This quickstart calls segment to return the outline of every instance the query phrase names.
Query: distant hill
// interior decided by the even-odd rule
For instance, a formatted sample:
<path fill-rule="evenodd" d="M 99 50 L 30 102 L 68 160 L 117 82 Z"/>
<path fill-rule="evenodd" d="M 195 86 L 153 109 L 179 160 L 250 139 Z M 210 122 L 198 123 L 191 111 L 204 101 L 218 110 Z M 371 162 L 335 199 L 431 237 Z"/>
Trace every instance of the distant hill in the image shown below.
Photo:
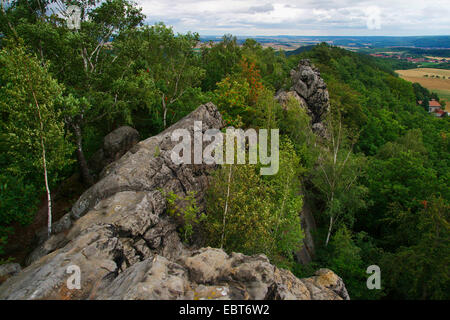
<path fill-rule="evenodd" d="M 308 46 L 303 46 L 298 48 L 295 50 L 289 51 L 285 51 L 286 56 L 291 56 L 303 53 L 304 52 L 312 50 L 315 46 L 316 45 L 306 45 Z"/>
<path fill-rule="evenodd" d="M 295 47 L 318 44 L 322 42 L 326 42 L 331 45 L 348 47 L 357 49 L 362 48 L 399 47 L 437 49 L 450 48 L 450 36 L 413 36 L 401 37 L 379 36 L 289 36 L 282 35 L 278 36 L 236 36 L 238 43 L 242 44 L 246 39 L 251 38 L 262 44 L 273 43 Z M 219 41 L 223 38 L 219 36 L 201 36 L 201 42 L 215 41 Z"/>

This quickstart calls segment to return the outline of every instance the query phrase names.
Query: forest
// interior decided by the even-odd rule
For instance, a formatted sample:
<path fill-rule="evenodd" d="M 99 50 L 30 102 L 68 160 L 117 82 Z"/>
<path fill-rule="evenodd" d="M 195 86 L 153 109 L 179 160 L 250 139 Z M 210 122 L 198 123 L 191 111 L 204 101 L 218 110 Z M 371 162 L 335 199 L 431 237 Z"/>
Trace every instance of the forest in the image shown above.
<path fill-rule="evenodd" d="M 264 253 L 276 265 L 289 270 L 299 277 L 311 276 L 318 268 L 326 267 L 336 272 L 344 281 L 352 299 L 450 299 L 450 119 L 433 117 L 416 101 L 438 99 L 438 95 L 397 77 L 392 66 L 377 59 L 323 43 L 293 55 L 263 47 L 255 40 L 247 39 L 241 46 L 233 35 L 224 35 L 222 41 L 196 48 L 201 36 L 193 32 L 178 34 L 162 22 L 152 25 L 144 24 L 145 16 L 131 0 L 83 0 L 69 2 L 82 8 L 80 29 L 70 30 L 59 10 L 62 1 L 36 0 L 15 0 L 7 7 L 2 5 L 0 24 L 0 263 L 11 261 L 7 248 L 17 226 L 30 224 L 40 205 L 51 207 L 51 194 L 74 174 L 80 180 L 80 193 L 94 184 L 99 174 L 89 167 L 89 159 L 101 145 L 103 137 L 117 127 L 128 125 L 138 129 L 142 140 L 159 133 L 205 103 L 211 101 L 218 107 L 226 124 L 241 128 L 278 128 L 280 132 L 280 170 L 276 176 L 260 176 L 257 165 L 224 165 L 213 174 L 211 186 L 206 198 L 206 213 L 199 213 L 193 196 L 184 199 L 189 204 L 183 210 L 184 226 L 180 234 L 185 242 L 192 245 L 200 238 L 209 246 L 246 254 Z M 331 110 L 326 120 L 333 141 L 319 137 L 311 132 L 309 115 L 292 100 L 286 109 L 274 100 L 276 92 L 291 88 L 290 70 L 297 66 L 301 59 L 309 59 L 320 71 L 330 92 Z M 298 264 L 293 254 L 301 245 L 303 236 L 299 214 L 306 199 L 313 208 L 318 228 L 314 235 L 317 251 L 314 261 L 307 265 Z M 379 265 L 382 272 L 382 290 L 368 290 L 366 268 L 371 265 Z M 177 215 L 176 194 L 167 194 L 168 214 Z M 222 213 L 225 202 L 228 209 L 228 224 L 222 224 Z"/>

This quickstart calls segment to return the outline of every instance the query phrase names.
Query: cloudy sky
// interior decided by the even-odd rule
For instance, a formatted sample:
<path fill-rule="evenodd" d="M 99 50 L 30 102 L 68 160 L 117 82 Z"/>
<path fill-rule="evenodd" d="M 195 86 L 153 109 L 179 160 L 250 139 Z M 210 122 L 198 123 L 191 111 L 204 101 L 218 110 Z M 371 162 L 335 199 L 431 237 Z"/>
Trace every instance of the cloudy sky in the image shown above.
<path fill-rule="evenodd" d="M 176 32 L 194 31 L 204 35 L 222 35 L 226 33 L 231 33 L 235 35 L 327 35 L 386 35 L 390 36 L 417 35 L 450 35 L 450 0 L 378 0 L 368 1 L 346 0 L 247 0 L 243 1 L 227 0 L 137 0 L 147 17 L 147 22 L 152 23 L 160 21 L 173 26 Z"/>

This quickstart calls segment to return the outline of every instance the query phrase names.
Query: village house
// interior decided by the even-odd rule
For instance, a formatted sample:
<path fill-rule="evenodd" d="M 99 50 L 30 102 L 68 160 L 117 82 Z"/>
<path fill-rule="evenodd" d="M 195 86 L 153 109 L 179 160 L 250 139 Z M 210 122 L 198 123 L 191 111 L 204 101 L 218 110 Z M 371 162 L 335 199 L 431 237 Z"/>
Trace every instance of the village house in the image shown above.
<path fill-rule="evenodd" d="M 448 116 L 448 112 L 442 110 L 442 107 L 440 103 L 434 99 L 431 99 L 429 102 L 428 112 L 431 114 L 432 114 L 437 117 L 441 117 Z M 422 101 L 418 101 L 418 105 L 422 105 Z"/>

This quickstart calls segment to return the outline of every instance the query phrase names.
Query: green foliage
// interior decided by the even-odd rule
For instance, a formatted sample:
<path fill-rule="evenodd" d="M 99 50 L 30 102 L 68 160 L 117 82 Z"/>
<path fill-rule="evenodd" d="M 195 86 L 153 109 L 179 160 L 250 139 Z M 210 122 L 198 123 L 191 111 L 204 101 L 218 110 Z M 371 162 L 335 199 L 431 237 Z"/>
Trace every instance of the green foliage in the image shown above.
<path fill-rule="evenodd" d="M 369 265 L 375 264 L 372 262 L 363 260 L 362 244 L 360 243 L 361 239 L 360 235 L 353 236 L 351 232 L 345 226 L 337 231 L 330 243 L 330 247 L 327 253 L 323 253 L 324 265 L 332 270 L 339 270 L 339 275 L 343 280 L 352 299 L 374 299 L 379 298 L 383 293 L 382 291 L 374 290 L 369 290 L 366 285 L 367 276 L 366 269 Z"/>
<path fill-rule="evenodd" d="M 64 19 L 56 14 L 49 14 L 51 1 L 16 1 L 1 14 L 0 25 L 0 167 L 0 254 L 15 223 L 26 224 L 31 220 L 43 188 L 40 137 L 42 133 L 46 146 L 51 187 L 72 173 L 73 142 L 77 144 L 76 154 L 80 164 L 101 146 L 103 136 L 118 126 L 129 124 L 138 129 L 144 137 L 155 134 L 182 118 L 201 104 L 212 101 L 218 106 L 226 123 L 236 127 L 279 128 L 283 136 L 280 154 L 280 170 L 276 176 L 260 177 L 257 166 L 247 165 L 223 166 L 213 174 L 212 184 L 207 196 L 207 217 L 200 215 L 193 193 L 181 199 L 172 193 L 167 194 L 168 213 L 180 223 L 184 241 L 192 241 L 201 226 L 210 245 L 248 254 L 265 253 L 277 265 L 289 268 L 299 275 L 310 275 L 318 267 L 329 267 L 343 278 L 352 298 L 372 299 L 387 294 L 387 298 L 448 299 L 449 283 L 448 205 L 450 200 L 450 121 L 428 116 L 427 103 L 439 96 L 418 85 L 399 79 L 393 69 L 399 62 L 377 59 L 325 44 L 298 49 L 288 59 L 283 53 L 264 47 L 248 38 L 241 47 L 236 38 L 228 34 L 219 42 L 198 47 L 199 35 L 194 33 L 178 34 L 162 23 L 143 27 L 144 16 L 134 2 L 126 0 L 88 1 L 70 1 L 82 7 L 81 30 L 69 31 Z M 294 98 L 281 107 L 273 98 L 276 91 L 291 88 L 289 72 L 301 58 L 309 58 L 320 70 L 329 90 L 332 109 L 328 129 L 329 139 L 322 140 L 312 133 L 308 114 Z M 316 209 L 318 258 L 309 266 L 295 266 L 292 253 L 303 243 L 299 213 L 302 207 L 301 193 L 311 194 Z M 383 292 L 370 291 L 365 288 L 365 267 L 378 263 L 382 268 Z M 44 128 L 37 127 L 36 102 L 40 107 Z"/>
<path fill-rule="evenodd" d="M 366 158 L 362 155 L 352 153 L 353 143 L 342 124 L 340 119 L 330 119 L 327 124 L 330 137 L 322 142 L 322 149 L 317 160 L 318 168 L 312 174 L 311 182 L 319 192 L 316 196 L 324 203 L 325 207 L 324 213 L 329 220 L 327 237 L 324 244 L 327 245 L 334 229 L 340 225 L 342 225 L 352 228 L 356 213 L 361 209 L 366 207 L 365 199 L 367 192 L 367 188 L 359 182 L 363 176 L 366 164 Z"/>
<path fill-rule="evenodd" d="M 301 247 L 303 235 L 300 222 L 299 213 L 302 207 L 302 200 L 299 194 L 300 183 L 298 178 L 301 171 L 300 161 L 291 142 L 283 139 L 280 149 L 280 171 L 272 177 L 262 178 L 259 174 L 258 166 L 252 165 L 225 165 L 214 173 L 212 182 L 207 194 L 207 218 L 205 222 L 205 232 L 209 245 L 221 247 L 230 252 L 242 252 L 246 254 L 264 253 L 278 265 L 289 266 L 293 259 L 293 253 Z"/>
<path fill-rule="evenodd" d="M 63 102 L 62 94 L 63 88 L 50 75 L 47 68 L 40 65 L 39 61 L 30 54 L 26 53 L 21 41 L 16 44 L 10 43 L 0 51 L 0 133 L 1 139 L 0 144 L 2 173 L 0 177 L 0 252 L 7 241 L 7 235 L 13 231 L 11 225 L 16 222 L 26 224 L 32 221 L 34 211 L 44 188 L 44 169 L 43 152 L 45 152 L 45 162 L 51 187 L 60 180 L 59 174 L 71 163 L 70 157 L 74 148 L 67 140 L 60 106 Z"/>
<path fill-rule="evenodd" d="M 388 286 L 392 296 L 402 299 L 406 298 L 411 299 L 449 299 L 450 285 L 450 228 L 449 219 L 450 207 L 443 198 L 437 198 L 433 197 L 431 200 L 423 203 L 424 206 L 417 216 L 409 212 L 402 215 L 403 220 L 414 219 L 417 223 L 409 223 L 411 242 L 410 246 L 403 246 L 394 252 L 384 256 L 381 264 L 386 273 L 390 275 L 387 278 Z"/>
<path fill-rule="evenodd" d="M 290 268 L 293 261 L 293 253 L 298 251 L 302 248 L 303 233 L 301 229 L 300 213 L 303 206 L 302 198 L 299 194 L 301 188 L 300 177 L 304 172 L 300 159 L 296 153 L 293 143 L 287 138 L 283 137 L 280 144 L 280 160 L 279 164 L 280 168 L 278 174 L 271 176 L 265 176 L 262 180 L 273 190 L 271 215 L 273 216 L 274 221 L 272 238 L 274 238 L 272 256 L 275 263 Z"/>
<path fill-rule="evenodd" d="M 3 248 L 8 243 L 8 236 L 15 232 L 11 225 L 14 223 L 18 223 L 24 225 L 31 223 L 34 216 L 34 211 L 36 208 L 40 198 L 36 195 L 36 186 L 30 183 L 24 183 L 21 177 L 16 177 L 6 174 L 2 174 L 0 177 L 0 255 L 4 254 Z"/>
<path fill-rule="evenodd" d="M 202 82 L 202 87 L 204 91 L 211 91 L 216 89 L 216 84 L 236 70 L 238 62 L 240 61 L 242 56 L 241 51 L 237 43 L 237 39 L 229 35 L 224 35 L 221 42 L 215 44 L 211 42 L 207 45 L 203 45 L 201 49 L 201 54 L 202 64 L 206 71 L 206 75 Z"/>
<path fill-rule="evenodd" d="M 189 192 L 185 197 L 181 197 L 171 191 L 166 194 L 167 208 L 167 213 L 174 218 L 178 217 L 182 219 L 182 223 L 181 232 L 183 236 L 184 241 L 187 242 L 190 240 L 193 234 L 194 228 L 196 226 L 203 221 L 206 217 L 203 213 L 199 214 L 199 208 L 198 208 L 194 192 Z"/>
<path fill-rule="evenodd" d="M 217 84 L 217 88 L 215 92 L 216 97 L 215 102 L 222 114 L 224 120 L 227 125 L 239 126 L 239 118 L 246 116 L 252 111 L 247 102 L 250 91 L 250 87 L 246 79 L 238 76 L 234 76 L 232 77 L 227 77 Z"/>
<path fill-rule="evenodd" d="M 310 125 L 311 119 L 307 113 L 305 108 L 302 108 L 299 103 L 295 98 L 291 97 L 284 108 L 277 108 L 276 115 L 277 125 L 281 133 L 287 136 L 293 143 L 297 153 L 300 157 L 303 166 L 307 169 L 312 169 L 316 161 L 318 154 L 318 149 L 315 147 L 316 137 L 313 133 Z M 271 114 L 263 109 L 261 118 L 268 117 L 264 114 Z"/>

